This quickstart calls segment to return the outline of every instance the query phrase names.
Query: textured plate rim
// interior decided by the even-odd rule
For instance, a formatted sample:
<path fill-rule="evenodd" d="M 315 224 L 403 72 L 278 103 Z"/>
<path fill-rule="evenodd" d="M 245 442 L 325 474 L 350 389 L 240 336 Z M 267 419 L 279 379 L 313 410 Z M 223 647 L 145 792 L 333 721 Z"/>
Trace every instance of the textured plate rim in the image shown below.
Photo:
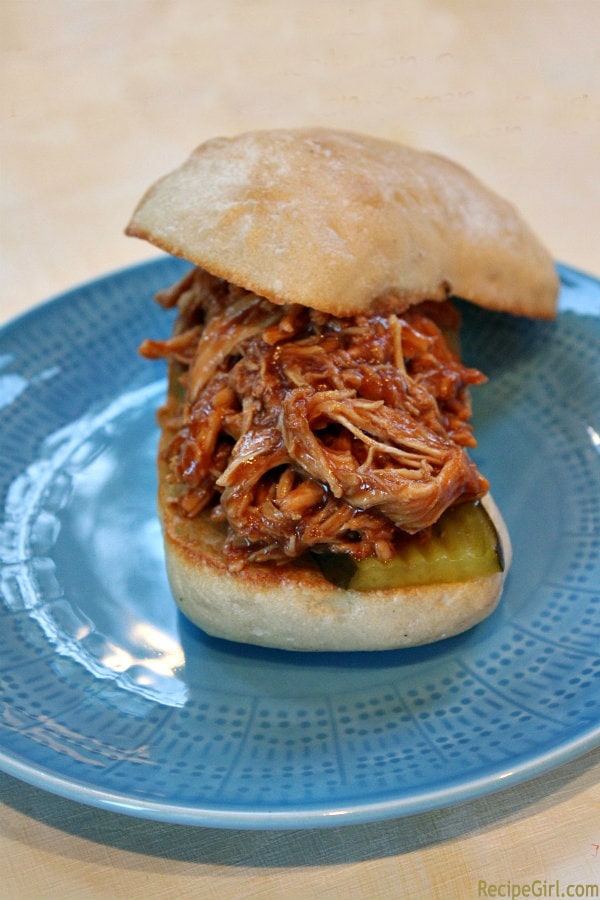
<path fill-rule="evenodd" d="M 365 824 L 424 813 L 476 800 L 532 780 L 573 760 L 600 745 L 600 723 L 574 741 L 566 741 L 542 754 L 524 758 L 515 765 L 486 771 L 486 775 L 451 786 L 444 784 L 437 790 L 419 791 L 376 802 L 333 806 L 329 804 L 299 805 L 286 811 L 245 809 L 239 806 L 188 806 L 133 799 L 126 794 L 99 790 L 74 779 L 61 777 L 41 766 L 32 766 L 0 752 L 0 767 L 5 773 L 54 795 L 86 805 L 143 819 L 172 824 L 241 830 L 285 830 L 318 828 Z"/>

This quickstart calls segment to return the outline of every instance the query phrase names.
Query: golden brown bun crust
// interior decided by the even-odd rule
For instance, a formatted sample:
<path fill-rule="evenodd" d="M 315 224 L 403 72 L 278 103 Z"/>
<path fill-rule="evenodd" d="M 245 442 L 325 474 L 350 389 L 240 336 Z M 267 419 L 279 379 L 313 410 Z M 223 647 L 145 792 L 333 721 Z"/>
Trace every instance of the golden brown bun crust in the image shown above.
<path fill-rule="evenodd" d="M 498 532 L 505 559 L 505 572 L 467 582 L 361 592 L 339 588 L 327 581 L 318 568 L 292 562 L 282 566 L 253 564 L 235 574 L 227 570 L 222 553 L 224 530 L 205 515 L 194 519 L 183 519 L 167 501 L 168 492 L 162 468 L 160 479 L 159 508 L 163 530 L 168 576 L 176 603 L 184 615 L 210 635 L 244 643 L 300 651 L 352 651 L 393 649 L 429 643 L 466 631 L 491 614 L 499 601 L 511 554 L 509 537 L 501 517 L 489 495 L 484 501 Z"/>
<path fill-rule="evenodd" d="M 340 316 L 393 308 L 398 311 L 424 298 L 445 299 L 450 293 L 494 310 L 550 319 L 556 312 L 558 280 L 553 261 L 515 209 L 464 170 L 443 157 L 367 136 L 318 128 L 251 132 L 232 138 L 215 138 L 198 147 L 183 166 L 153 185 L 139 204 L 126 233 L 146 239 L 169 253 L 182 257 L 216 275 L 278 303 L 294 302 Z"/>

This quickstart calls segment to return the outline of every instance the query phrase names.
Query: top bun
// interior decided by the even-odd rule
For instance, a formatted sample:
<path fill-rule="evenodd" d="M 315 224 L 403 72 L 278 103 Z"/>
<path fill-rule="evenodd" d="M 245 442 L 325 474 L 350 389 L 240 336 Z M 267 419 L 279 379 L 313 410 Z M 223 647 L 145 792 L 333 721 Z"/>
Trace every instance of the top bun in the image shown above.
<path fill-rule="evenodd" d="M 138 205 L 126 233 L 146 239 L 169 253 L 182 257 L 217 276 L 278 303 L 298 303 L 340 317 L 393 309 L 397 312 L 421 300 L 458 296 L 490 309 L 543 318 L 555 315 L 559 283 L 552 259 L 513 207 L 488 189 L 463 168 L 438 155 L 362 135 L 319 128 L 249 132 L 236 137 L 211 139 L 197 148 L 184 165 L 152 186 Z"/>

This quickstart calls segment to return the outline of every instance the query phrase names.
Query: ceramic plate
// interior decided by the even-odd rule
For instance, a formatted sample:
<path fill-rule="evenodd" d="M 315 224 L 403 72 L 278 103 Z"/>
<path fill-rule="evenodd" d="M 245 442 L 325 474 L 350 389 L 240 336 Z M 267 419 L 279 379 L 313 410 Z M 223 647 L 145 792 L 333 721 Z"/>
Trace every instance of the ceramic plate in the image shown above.
<path fill-rule="evenodd" d="M 600 286 L 596 280 L 562 266 L 561 314 L 556 322 L 534 322 L 463 306 L 465 359 L 487 372 L 490 382 L 474 391 L 474 424 L 480 442 L 474 456 L 491 483 L 512 535 L 515 557 L 502 602 L 493 616 L 467 634 L 420 649 L 364 654 L 301 654 L 246 647 L 208 638 L 178 615 L 167 586 L 155 508 L 156 409 L 164 393 L 164 364 L 144 361 L 135 351 L 142 338 L 167 335 L 170 319 L 152 300 L 154 292 L 181 276 L 184 264 L 166 257 L 84 285 L 36 309 L 0 330 L 0 768 L 37 786 L 91 805 L 170 822 L 241 828 L 317 827 L 406 815 L 479 796 L 539 774 L 600 743 Z"/>

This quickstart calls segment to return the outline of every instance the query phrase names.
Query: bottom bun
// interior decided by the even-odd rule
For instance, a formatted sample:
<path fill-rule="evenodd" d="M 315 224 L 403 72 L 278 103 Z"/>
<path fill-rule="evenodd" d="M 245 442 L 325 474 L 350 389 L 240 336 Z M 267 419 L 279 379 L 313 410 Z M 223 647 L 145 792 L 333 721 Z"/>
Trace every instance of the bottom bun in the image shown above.
<path fill-rule="evenodd" d="M 315 562 L 294 561 L 283 565 L 251 564 L 239 572 L 229 572 L 223 557 L 224 529 L 205 515 L 192 519 L 181 518 L 167 498 L 167 488 L 161 479 L 159 502 L 169 580 L 176 603 L 186 617 L 210 635 L 234 641 L 267 647 L 300 651 L 359 651 L 403 648 L 434 642 L 466 631 L 491 614 L 499 601 L 511 554 L 510 539 L 500 513 L 489 495 L 483 501 L 498 534 L 505 571 L 463 582 L 411 586 L 363 592 L 338 587 L 326 579 Z"/>

